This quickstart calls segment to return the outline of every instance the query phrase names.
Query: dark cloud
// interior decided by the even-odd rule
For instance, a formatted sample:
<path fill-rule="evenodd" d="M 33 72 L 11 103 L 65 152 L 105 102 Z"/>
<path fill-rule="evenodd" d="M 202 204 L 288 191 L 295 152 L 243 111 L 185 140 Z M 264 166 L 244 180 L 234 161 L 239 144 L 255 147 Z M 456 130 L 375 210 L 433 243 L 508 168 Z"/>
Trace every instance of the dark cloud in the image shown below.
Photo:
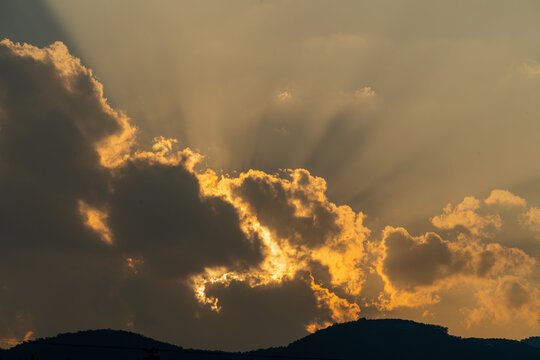
<path fill-rule="evenodd" d="M 190 329 L 184 322 L 194 323 L 196 311 L 211 311 L 200 307 L 187 281 L 187 276 L 208 266 L 227 266 L 241 270 L 261 260 L 258 237 L 247 238 L 240 228 L 238 214 L 231 204 L 218 197 L 200 196 L 198 179 L 183 163 L 167 164 L 134 157 L 115 167 L 104 167 L 100 146 L 112 136 L 119 136 L 125 129 L 121 114 L 109 108 L 102 96 L 101 86 L 60 42 L 44 50 L 3 41 L 0 45 L 0 289 L 0 321 L 3 325 L 0 335 L 21 338 L 31 329 L 39 337 L 63 331 L 100 327 L 131 328 L 174 341 L 182 340 L 163 331 L 170 328 Z M 103 213 L 112 238 L 112 244 L 105 243 L 97 232 L 85 224 L 85 218 L 80 209 L 81 201 Z M 208 322 L 202 322 L 198 333 L 185 338 L 193 343 L 201 337 Z M 197 345 L 209 346 L 215 342 L 213 338 L 204 338 Z"/>
<path fill-rule="evenodd" d="M 445 286 L 441 282 L 456 276 L 465 276 L 483 278 L 490 278 L 510 273 L 528 273 L 535 260 L 522 251 L 514 248 L 505 248 L 497 243 L 483 244 L 479 242 L 448 241 L 443 239 L 436 233 L 427 233 L 423 236 L 413 237 L 404 228 L 386 228 L 383 240 L 385 248 L 382 264 L 382 271 L 393 285 L 406 290 L 413 291 L 419 287 L 434 285 Z"/>
<path fill-rule="evenodd" d="M 78 199 L 85 199 L 90 202 L 105 202 L 108 195 L 109 171 L 102 167 L 94 144 L 121 130 L 115 115 L 103 107 L 100 89 L 96 87 L 90 72 L 80 66 L 68 77 L 62 75 L 59 65 L 47 51 L 28 47 L 24 48 L 4 42 L 0 45 L 0 204 L 0 287 L 4 288 L 0 301 L 0 322 L 20 338 L 22 332 L 32 330 L 43 335 L 80 327 L 118 326 L 122 325 L 121 303 L 114 292 L 119 279 L 117 270 L 123 266 L 120 256 L 108 250 L 94 232 L 83 224 L 79 211 Z M 51 52 L 62 54 L 63 47 L 57 45 Z"/>
<path fill-rule="evenodd" d="M 103 110 L 100 93 L 93 86 L 90 73 L 81 71 L 71 76 L 70 90 L 51 59 L 37 60 L 29 56 L 18 56 L 5 44 L 0 49 L 0 107 L 2 115 L 0 119 L 0 213 L 0 231 L 3 246 L 34 246 L 45 247 L 61 245 L 70 248 L 80 248 L 81 244 L 92 242 L 94 238 L 81 222 L 78 212 L 78 199 L 104 200 L 107 192 L 108 172 L 100 166 L 99 157 L 93 144 L 121 130 L 114 116 Z"/>
<path fill-rule="evenodd" d="M 324 245 L 329 238 L 336 235 L 340 232 L 340 228 L 336 223 L 338 215 L 329 208 L 327 203 L 313 198 L 310 188 L 313 178 L 305 171 L 299 171 L 291 182 L 253 172 L 244 177 L 239 185 L 232 191 L 247 203 L 253 213 L 261 223 L 273 230 L 282 239 L 289 239 L 292 243 L 303 244 L 313 247 Z"/>
<path fill-rule="evenodd" d="M 207 197 L 201 200 L 199 183 L 195 176 L 186 170 L 183 165 L 174 166 L 149 163 L 143 160 L 133 160 L 122 167 L 113 182 L 114 191 L 109 202 L 110 210 L 110 225 L 116 239 L 115 245 L 132 256 L 144 258 L 143 268 L 159 271 L 162 275 L 175 276 L 184 276 L 190 273 L 203 271 L 205 267 L 223 266 L 244 267 L 248 264 L 253 265 L 262 259 L 259 249 L 260 245 L 258 238 L 248 239 L 240 228 L 238 215 L 232 205 L 217 197 Z"/>
<path fill-rule="evenodd" d="M 387 250 L 383 265 L 384 271 L 393 283 L 403 287 L 412 287 L 422 285 L 428 285 L 454 271 L 459 270 L 452 267 L 453 263 L 452 254 L 446 243 L 437 235 L 433 233 L 427 234 L 423 242 L 419 242 L 407 233 L 399 230 L 389 233 L 384 240 Z"/>
<path fill-rule="evenodd" d="M 208 291 L 211 295 L 219 297 L 222 308 L 221 316 L 215 320 L 218 327 L 208 329 L 222 346 L 231 346 L 237 348 L 256 348 L 271 345 L 282 345 L 305 334 L 305 325 L 319 317 L 326 320 L 331 320 L 329 311 L 319 306 L 309 285 L 303 278 L 294 280 L 287 280 L 279 284 L 274 284 L 252 288 L 242 282 L 233 282 L 227 287 L 217 287 Z"/>

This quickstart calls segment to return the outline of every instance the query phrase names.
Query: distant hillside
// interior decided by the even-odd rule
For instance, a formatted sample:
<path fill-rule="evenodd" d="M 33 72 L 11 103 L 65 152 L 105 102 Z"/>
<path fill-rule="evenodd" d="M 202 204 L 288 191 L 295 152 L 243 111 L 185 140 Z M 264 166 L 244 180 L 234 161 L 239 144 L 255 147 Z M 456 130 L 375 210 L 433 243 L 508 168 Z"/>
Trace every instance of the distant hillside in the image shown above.
<path fill-rule="evenodd" d="M 411 321 L 395 319 L 387 319 L 373 320 L 361 319 L 357 321 L 335 325 L 307 336 L 292 343 L 285 347 L 260 350 L 252 353 L 262 355 L 268 355 L 306 357 L 316 357 L 338 359 L 540 359 L 540 349 L 528 345 L 524 342 L 502 339 L 490 339 L 462 338 L 448 335 L 446 328 L 434 325 L 428 325 Z"/>
<path fill-rule="evenodd" d="M 207 359 L 219 359 L 224 360 L 235 359 L 234 355 L 220 352 L 202 351 L 188 349 L 162 342 L 131 332 L 107 329 L 105 330 L 91 330 L 60 334 L 54 337 L 40 339 L 20 344 L 8 350 L 0 351 L 0 360 L 28 360 L 32 359 L 39 360 L 62 360 L 66 359 L 81 360 L 94 360 L 98 359 L 105 360 L 128 360 L 143 359 L 151 354 L 159 355 L 159 359 L 192 359 L 196 360 Z"/>
<path fill-rule="evenodd" d="M 462 338 L 448 335 L 446 328 L 403 320 L 384 319 L 380 320 L 359 319 L 358 321 L 334 325 L 298 340 L 284 347 L 263 349 L 242 354 L 185 349 L 181 347 L 154 340 L 132 332 L 109 330 L 93 330 L 62 334 L 52 338 L 40 339 L 18 345 L 8 350 L 0 351 L 0 360 L 30 359 L 43 360 L 53 360 L 76 359 L 80 360 L 101 359 L 184 359 L 191 360 L 214 359 L 224 360 L 257 359 L 369 359 L 540 359 L 540 338 L 530 338 L 521 340 Z M 151 353 L 158 357 L 151 358 Z M 153 348 L 159 351 L 149 351 Z"/>

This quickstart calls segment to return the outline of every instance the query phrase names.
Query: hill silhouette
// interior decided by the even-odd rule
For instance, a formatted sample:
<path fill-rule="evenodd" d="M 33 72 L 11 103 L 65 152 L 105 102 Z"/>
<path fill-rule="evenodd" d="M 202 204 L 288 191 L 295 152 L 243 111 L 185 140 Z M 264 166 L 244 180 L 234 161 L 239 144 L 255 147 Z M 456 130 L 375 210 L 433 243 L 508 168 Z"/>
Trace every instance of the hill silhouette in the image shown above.
<path fill-rule="evenodd" d="M 7 350 L 0 351 L 0 360 L 29 359 L 43 360 L 56 359 L 127 359 L 187 359 L 191 360 L 212 359 L 229 360 L 252 359 L 383 359 L 540 359 L 540 338 L 530 338 L 520 341 L 500 339 L 463 338 L 449 335 L 444 327 L 419 323 L 413 321 L 394 319 L 385 319 L 375 320 L 361 319 L 357 321 L 334 325 L 293 342 L 287 346 L 263 349 L 242 353 L 196 350 L 188 349 L 162 342 L 131 332 L 111 330 L 92 330 L 62 334 L 55 337 L 40 339 L 24 343 Z"/>
<path fill-rule="evenodd" d="M 205 351 L 189 349 L 156 340 L 131 332 L 119 330 L 105 329 L 101 330 L 90 330 L 60 334 L 54 337 L 38 339 L 17 345 L 7 350 L 0 351 L 0 360 L 22 359 L 27 360 L 33 359 L 38 360 L 62 360 L 66 359 L 89 360 L 101 359 L 106 360 L 129 360 L 149 358 L 150 353 L 156 355 L 161 359 L 192 359 L 196 360 L 207 359 L 217 359 L 224 360 L 235 359 L 235 355 L 217 351 Z"/>
<path fill-rule="evenodd" d="M 298 340 L 285 347 L 262 350 L 255 352 L 260 354 L 305 357 L 319 357 L 341 359 L 512 359 L 540 359 L 540 349 L 519 341 L 504 339 L 463 338 L 449 335 L 446 328 L 435 325 L 430 325 L 407 320 L 393 319 L 383 319 L 375 320 L 361 319 L 357 321 L 334 325 Z"/>

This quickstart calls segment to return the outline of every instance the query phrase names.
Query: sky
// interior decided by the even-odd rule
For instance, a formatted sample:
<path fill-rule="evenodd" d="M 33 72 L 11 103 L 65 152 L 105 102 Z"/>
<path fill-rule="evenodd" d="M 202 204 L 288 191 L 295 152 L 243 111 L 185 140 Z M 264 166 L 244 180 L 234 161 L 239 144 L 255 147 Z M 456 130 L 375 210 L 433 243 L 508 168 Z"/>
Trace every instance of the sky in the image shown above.
<path fill-rule="evenodd" d="M 538 1 L 331 1 L 231 0 L 227 1 L 117 0 L 9 0 L 0 2 L 0 338 L 4 347 L 14 342 L 89 328 L 126 329 L 183 346 L 208 349 L 243 350 L 280 345 L 337 322 L 368 318 L 403 318 L 446 326 L 451 334 L 462 336 L 522 338 L 540 334 L 540 168 L 538 164 L 540 123 L 540 30 Z"/>

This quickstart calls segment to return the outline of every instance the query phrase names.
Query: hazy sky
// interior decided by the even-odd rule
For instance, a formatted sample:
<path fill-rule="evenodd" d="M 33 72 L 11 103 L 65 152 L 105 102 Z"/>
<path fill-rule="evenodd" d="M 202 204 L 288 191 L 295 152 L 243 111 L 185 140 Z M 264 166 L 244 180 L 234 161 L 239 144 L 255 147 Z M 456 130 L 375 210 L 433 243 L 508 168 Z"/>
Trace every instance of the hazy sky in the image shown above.
<path fill-rule="evenodd" d="M 540 3 L 536 1 L 338 1 L 8 0 L 0 3 L 0 41 L 0 51 L 0 338 L 21 339 L 86 328 L 111 327 L 132 330 L 189 347 L 244 349 L 283 344 L 327 324 L 365 317 L 401 317 L 448 326 L 454 335 L 525 338 L 540 332 L 540 185 L 540 101 Z"/>

